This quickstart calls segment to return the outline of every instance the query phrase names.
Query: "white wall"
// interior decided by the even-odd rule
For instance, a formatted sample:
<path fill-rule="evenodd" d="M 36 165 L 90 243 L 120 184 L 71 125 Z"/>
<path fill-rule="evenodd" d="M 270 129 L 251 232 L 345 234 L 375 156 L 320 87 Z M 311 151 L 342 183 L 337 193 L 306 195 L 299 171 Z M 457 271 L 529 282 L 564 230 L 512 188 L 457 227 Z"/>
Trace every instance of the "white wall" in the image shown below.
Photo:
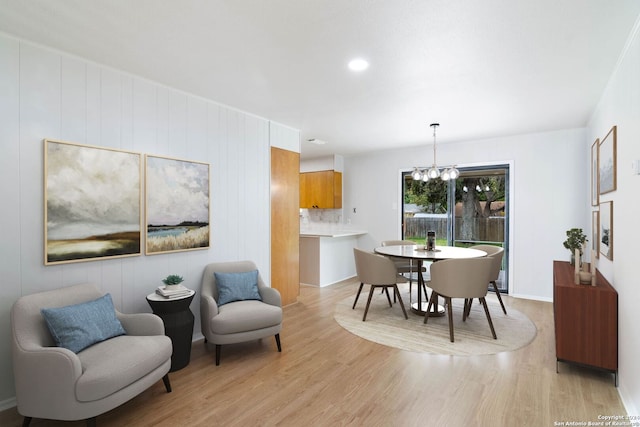
<path fill-rule="evenodd" d="M 570 254 L 563 246 L 566 230 L 573 227 L 590 228 L 588 212 L 589 159 L 584 147 L 585 136 L 583 128 L 451 144 L 438 144 L 438 159 L 441 164 L 457 164 L 461 166 L 483 163 L 512 163 L 511 177 L 514 191 L 511 195 L 511 214 L 513 226 L 510 231 L 510 294 L 517 296 L 552 301 L 552 261 L 556 259 L 569 260 Z M 354 228 L 367 230 L 369 234 L 358 241 L 367 249 L 378 246 L 381 240 L 400 238 L 401 187 L 400 173 L 413 167 L 431 163 L 433 150 L 426 145 L 420 148 L 386 151 L 345 158 L 343 213 Z"/>
<path fill-rule="evenodd" d="M 271 121 L 269 131 L 270 146 L 294 152 L 300 153 L 300 131 Z"/>
<path fill-rule="evenodd" d="M 2 203 L 0 214 L 3 242 L 0 249 L 0 343 L 0 410 L 12 404 L 14 392 L 10 353 L 10 306 L 21 295 L 90 281 L 112 295 L 117 308 L 124 312 L 150 312 L 145 296 L 159 286 L 161 278 L 171 273 L 185 276 L 185 286 L 198 290 L 204 265 L 212 261 L 251 259 L 256 262 L 266 282 L 270 283 L 270 189 L 270 144 L 294 147 L 299 139 L 298 132 L 258 117 L 222 106 L 216 103 L 74 57 L 0 34 L 0 199 Z M 210 163 L 210 209 L 211 237 L 209 249 L 185 252 L 48 266 L 43 265 L 43 137 Z M 195 315 L 199 318 L 199 297 L 190 306 Z M 200 323 L 195 321 L 195 335 L 200 336 Z"/>
<path fill-rule="evenodd" d="M 300 173 L 309 172 L 329 170 L 334 170 L 338 172 L 344 172 L 344 160 L 343 156 L 339 155 L 330 155 L 332 156 L 315 157 L 317 158 L 305 159 L 301 160 L 300 165 Z"/>
<path fill-rule="evenodd" d="M 612 76 L 599 104 L 588 125 L 586 145 L 590 146 L 597 137 L 602 140 L 613 125 L 617 125 L 617 190 L 600 196 L 600 202 L 613 201 L 613 261 L 600 256 L 597 267 L 611 283 L 618 292 L 619 315 L 619 369 L 620 377 L 619 390 L 629 414 L 640 414 L 640 368 L 638 361 L 640 354 L 640 335 L 638 331 L 637 305 L 640 300 L 640 286 L 638 273 L 640 230 L 638 219 L 640 212 L 640 175 L 633 174 L 632 161 L 640 159 L 640 21 L 637 21 L 617 69 Z"/>

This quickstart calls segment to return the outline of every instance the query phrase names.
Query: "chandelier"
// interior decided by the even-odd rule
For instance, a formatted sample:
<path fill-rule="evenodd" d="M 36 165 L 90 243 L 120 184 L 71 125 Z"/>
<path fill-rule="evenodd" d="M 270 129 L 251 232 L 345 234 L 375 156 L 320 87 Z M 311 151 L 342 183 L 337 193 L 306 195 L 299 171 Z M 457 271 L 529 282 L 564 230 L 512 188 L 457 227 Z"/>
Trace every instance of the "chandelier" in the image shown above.
<path fill-rule="evenodd" d="M 430 169 L 419 167 L 414 167 L 411 175 L 414 180 L 428 181 L 431 179 L 435 179 L 439 177 L 444 181 L 453 180 L 459 177 L 460 173 L 455 165 L 443 167 L 438 167 L 436 159 L 436 130 L 440 123 L 433 123 L 429 126 L 433 128 L 433 163 Z M 441 169 L 443 169 L 441 173 Z"/>

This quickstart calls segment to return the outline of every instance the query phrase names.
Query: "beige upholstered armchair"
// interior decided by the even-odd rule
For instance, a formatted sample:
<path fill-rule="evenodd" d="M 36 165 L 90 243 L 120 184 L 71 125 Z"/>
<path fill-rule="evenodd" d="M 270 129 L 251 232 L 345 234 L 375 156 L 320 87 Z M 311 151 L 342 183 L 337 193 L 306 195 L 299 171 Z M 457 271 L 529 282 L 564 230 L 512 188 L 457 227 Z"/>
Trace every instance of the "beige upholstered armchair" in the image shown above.
<path fill-rule="evenodd" d="M 270 336 L 275 336 L 278 351 L 281 352 L 280 332 L 283 318 L 280 295 L 279 291 L 265 285 L 253 261 L 211 263 L 207 265 L 203 273 L 201 295 L 201 329 L 206 341 L 216 345 L 216 365 L 220 365 L 221 346 L 264 338 Z"/>
<path fill-rule="evenodd" d="M 168 374 L 170 368 L 172 348 L 171 340 L 164 335 L 164 325 L 159 317 L 151 313 L 123 314 L 113 309 L 110 296 L 102 294 L 94 285 L 79 285 L 23 296 L 14 303 L 11 313 L 13 370 L 14 374 L 18 412 L 25 417 L 23 426 L 29 425 L 31 418 L 38 418 L 70 421 L 86 419 L 89 426 L 95 425 L 96 417 L 128 401 L 162 378 L 168 393 L 171 389 Z M 102 300 L 107 297 L 110 305 L 104 310 L 117 323 L 121 324 L 123 334 L 96 343 L 75 352 L 65 347 L 55 346 L 60 337 L 53 338 L 49 319 L 45 320 L 42 309 L 56 310 L 63 307 Z M 95 312 L 93 305 L 87 313 Z"/>

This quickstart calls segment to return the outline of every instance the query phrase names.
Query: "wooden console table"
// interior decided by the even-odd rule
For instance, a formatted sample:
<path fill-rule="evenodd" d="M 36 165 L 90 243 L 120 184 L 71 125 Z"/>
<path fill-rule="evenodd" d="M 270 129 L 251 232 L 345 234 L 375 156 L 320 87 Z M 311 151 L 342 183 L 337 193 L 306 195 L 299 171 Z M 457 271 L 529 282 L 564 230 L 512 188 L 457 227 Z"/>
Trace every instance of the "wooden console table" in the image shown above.
<path fill-rule="evenodd" d="M 613 373 L 616 388 L 618 384 L 618 293 L 596 268 L 596 286 L 586 285 L 575 285 L 574 280 L 574 268 L 570 263 L 561 261 L 554 261 L 553 268 L 554 294 L 554 313 L 557 367 L 558 372 L 558 362 L 567 362 L 600 369 Z"/>

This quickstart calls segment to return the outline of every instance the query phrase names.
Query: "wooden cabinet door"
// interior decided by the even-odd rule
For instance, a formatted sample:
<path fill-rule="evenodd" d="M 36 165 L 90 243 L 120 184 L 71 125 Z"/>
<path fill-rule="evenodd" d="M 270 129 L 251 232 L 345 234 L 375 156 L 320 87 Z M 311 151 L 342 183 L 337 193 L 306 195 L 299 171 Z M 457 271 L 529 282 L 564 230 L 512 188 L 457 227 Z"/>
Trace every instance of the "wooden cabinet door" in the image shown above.
<path fill-rule="evenodd" d="M 333 208 L 339 209 L 342 208 L 342 172 L 334 172 L 333 177 Z"/>
<path fill-rule="evenodd" d="M 312 204 L 310 196 L 310 193 L 308 189 L 308 173 L 300 173 L 299 176 L 300 187 L 299 191 L 300 195 L 299 197 L 300 203 L 300 208 L 304 208 L 307 209 L 312 208 Z"/>
<path fill-rule="evenodd" d="M 271 152 L 271 286 L 280 292 L 283 306 L 296 302 L 299 294 L 299 188 L 299 153 L 272 147 Z"/>
<path fill-rule="evenodd" d="M 300 208 L 318 208 L 329 209 L 342 207 L 342 173 L 329 170 L 327 171 L 308 172 L 300 174 Z"/>

